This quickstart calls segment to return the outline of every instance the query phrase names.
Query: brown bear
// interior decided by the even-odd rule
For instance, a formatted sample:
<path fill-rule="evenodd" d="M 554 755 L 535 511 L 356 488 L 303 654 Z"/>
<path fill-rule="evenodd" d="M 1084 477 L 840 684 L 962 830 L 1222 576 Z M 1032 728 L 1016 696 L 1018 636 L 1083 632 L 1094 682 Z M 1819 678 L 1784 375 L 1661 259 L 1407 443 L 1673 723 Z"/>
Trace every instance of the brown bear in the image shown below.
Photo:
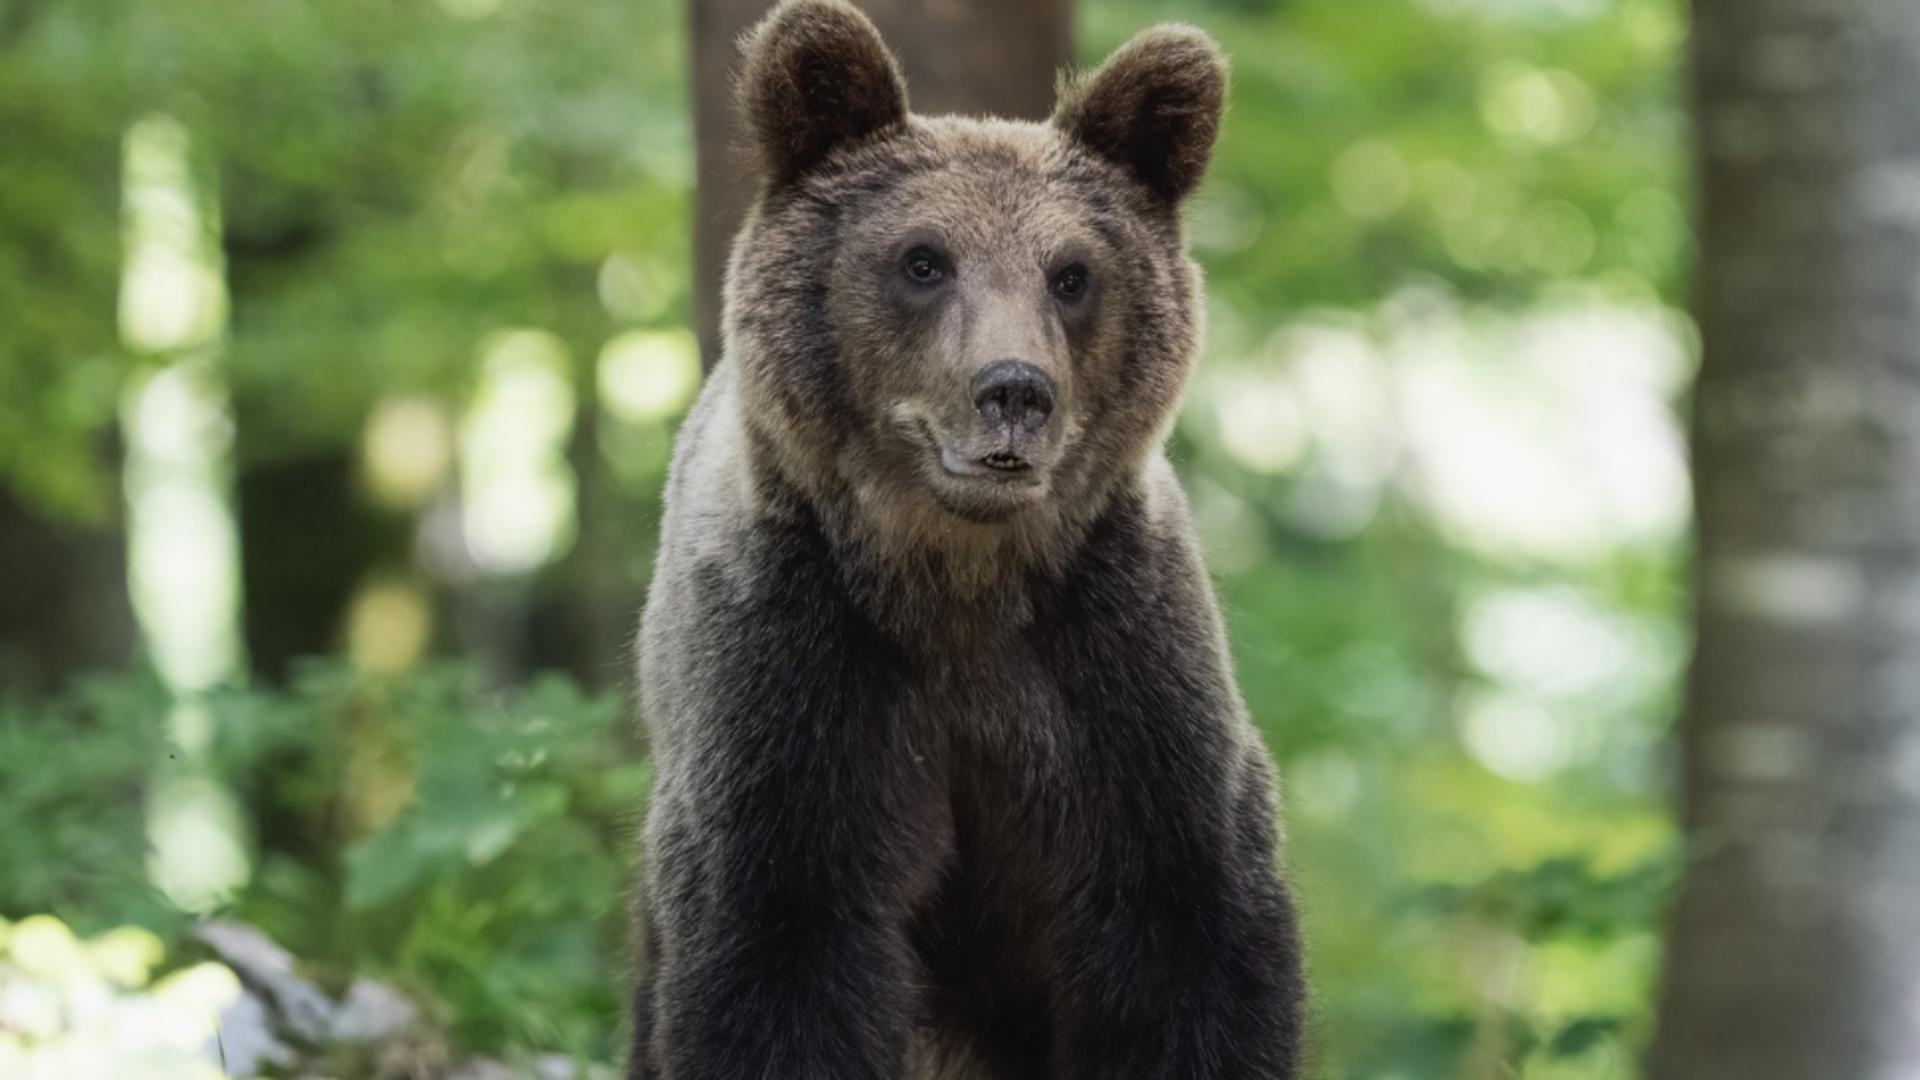
<path fill-rule="evenodd" d="M 726 275 L 725 349 L 677 439 L 657 568 L 642 622 L 639 682 L 658 775 L 650 816 L 632 1077 L 665 1080 L 1145 1080 L 1293 1077 L 1300 1066 L 1304 991 L 1295 915 L 1278 871 L 1270 765 L 1234 684 L 1222 621 L 1162 444 L 1199 343 L 1200 282 L 1184 246 L 1179 206 L 1203 175 L 1223 112 L 1225 59 L 1203 32 L 1172 25 L 1143 32 L 1090 75 L 1067 81 L 1049 123 L 911 115 L 901 72 L 867 18 L 841 0 L 782 4 L 744 39 L 743 103 L 765 180 Z"/>

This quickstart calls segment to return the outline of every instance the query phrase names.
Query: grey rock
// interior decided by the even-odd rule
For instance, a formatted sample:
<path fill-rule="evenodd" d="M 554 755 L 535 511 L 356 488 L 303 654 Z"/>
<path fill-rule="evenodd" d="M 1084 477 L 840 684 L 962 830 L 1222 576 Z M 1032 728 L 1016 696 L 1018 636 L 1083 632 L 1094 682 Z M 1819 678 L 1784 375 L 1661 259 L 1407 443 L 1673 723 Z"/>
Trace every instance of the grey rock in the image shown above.
<path fill-rule="evenodd" d="M 301 1039 L 314 1043 L 325 1042 L 333 1029 L 337 1007 L 321 990 L 295 973 L 293 956 L 255 928 L 231 921 L 209 921 L 196 928 L 193 936 L 214 951 L 244 982 L 263 993 L 288 1030 Z"/>
<path fill-rule="evenodd" d="M 418 1009 L 397 991 L 381 983 L 366 979 L 356 979 L 350 986 L 345 999 L 334 1013 L 328 1035 L 330 1040 L 337 1043 L 368 1043 L 383 1040 L 409 1027 L 418 1017 Z"/>
<path fill-rule="evenodd" d="M 205 1058 L 232 1076 L 244 1077 L 257 1075 L 269 1066 L 284 1069 L 292 1066 L 296 1059 L 294 1051 L 278 1039 L 273 1030 L 273 1018 L 269 1009 L 253 991 L 244 989 L 238 998 L 222 1012 L 214 1037 L 205 1046 Z"/>

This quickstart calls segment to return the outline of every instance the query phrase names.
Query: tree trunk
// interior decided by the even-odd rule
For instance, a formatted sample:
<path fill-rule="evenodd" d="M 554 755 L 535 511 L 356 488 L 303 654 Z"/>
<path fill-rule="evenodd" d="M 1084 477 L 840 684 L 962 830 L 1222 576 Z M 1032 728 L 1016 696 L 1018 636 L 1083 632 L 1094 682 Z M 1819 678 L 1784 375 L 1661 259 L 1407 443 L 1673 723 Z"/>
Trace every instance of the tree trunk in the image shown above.
<path fill-rule="evenodd" d="M 1705 353 L 1696 399 L 1694 463 L 1698 500 L 1697 637 L 1683 737 L 1688 869 L 1671 928 L 1660 1021 L 1649 1064 L 1655 1080 L 1889 1080 L 1920 1077 L 1920 113 L 1920 3 L 1903 0 L 1695 0 L 1694 80 L 1704 215 L 1697 306 Z"/>
<path fill-rule="evenodd" d="M 1051 112 L 1055 75 L 1071 58 L 1072 0 L 858 0 L 903 64 L 914 110 L 923 114 L 982 113 L 1039 120 Z M 695 250 L 695 317 L 704 363 L 710 367 L 717 357 L 721 281 L 728 250 L 757 183 L 737 120 L 732 89 L 739 36 L 772 6 L 767 0 L 689 0 L 697 171 Z"/>
<path fill-rule="evenodd" d="M 242 426 L 238 433 L 241 451 L 237 468 L 237 522 L 240 534 L 244 637 L 253 672 L 273 682 L 284 682 L 298 660 L 336 654 L 342 645 L 346 613 L 358 587 L 375 566 L 405 564 L 408 538 L 406 523 L 386 519 L 370 508 L 356 488 L 357 461 L 350 447 L 334 447 L 297 457 L 263 461 L 245 452 L 250 430 Z"/>
<path fill-rule="evenodd" d="M 0 696 L 49 694 L 62 688 L 73 675 L 93 671 L 123 671 L 133 660 L 135 632 L 127 585 L 125 538 L 119 519 L 91 525 L 57 521 L 42 515 L 0 487 Z"/>

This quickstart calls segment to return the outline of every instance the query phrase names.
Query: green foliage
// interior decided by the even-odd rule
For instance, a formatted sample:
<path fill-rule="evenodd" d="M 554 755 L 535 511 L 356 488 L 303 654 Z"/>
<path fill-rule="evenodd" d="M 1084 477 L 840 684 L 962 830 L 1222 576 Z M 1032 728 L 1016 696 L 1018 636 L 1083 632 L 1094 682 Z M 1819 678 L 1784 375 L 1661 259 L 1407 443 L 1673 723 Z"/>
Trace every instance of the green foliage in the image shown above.
<path fill-rule="evenodd" d="M 57 700 L 33 703 L 0 697 L 0 820 L 11 824 L 0 831 L 0 915 L 22 916 L 53 910 L 84 933 L 126 922 L 162 927 L 171 921 L 168 905 L 147 885 L 145 822 L 148 781 L 170 752 L 158 717 L 164 715 L 165 692 L 151 679 L 86 680 Z"/>
<path fill-rule="evenodd" d="M 677 2 L 565 0 L 393 4 L 356 0 L 226 8 L 176 0 L 94 7 L 16 0 L 0 5 L 0 131 L 6 132 L 7 166 L 0 187 L 0 480 L 52 514 L 102 518 L 115 507 L 112 461 L 99 439 L 114 418 L 121 379 L 135 361 L 118 341 L 114 302 L 120 287 L 122 138 L 140 117 L 170 115 L 190 132 L 192 163 L 214 199 L 233 320 L 224 337 L 224 369 L 251 420 L 239 433 L 243 466 L 352 443 L 369 404 L 399 390 L 461 396 L 478 340 L 492 329 L 533 324 L 560 334 L 582 362 L 621 325 L 679 325 L 687 318 L 688 185 L 691 168 Z M 648 287 L 612 316 L 597 298 L 596 276 L 611 255 L 623 254 Z"/>
<path fill-rule="evenodd" d="M 353 975 L 381 976 L 419 994 L 469 1050 L 558 1049 L 610 1060 L 625 1004 L 626 898 L 651 771 L 632 752 L 624 710 L 614 699 L 587 697 L 556 677 L 510 692 L 487 691 L 462 669 L 436 669 L 397 681 L 356 679 L 335 665 L 309 667 L 286 692 L 225 690 L 200 701 L 213 725 L 208 758 L 245 804 L 258 867 L 249 885 L 231 899 L 227 913 L 258 926 L 299 956 L 317 958 L 316 978 L 342 985 Z M 167 699 L 145 680 L 94 681 L 65 701 L 0 706 L 0 814 L 38 827 L 6 830 L 0 840 L 0 911 L 13 917 L 51 908 L 84 926 L 103 927 L 130 918 L 173 932 L 182 917 L 145 883 L 146 817 L 142 798 L 152 779 L 171 768 L 163 724 Z"/>
<path fill-rule="evenodd" d="M 1294 0 L 1196 4 L 1130 1 L 1084 4 L 1089 61 L 1155 17 L 1197 21 L 1220 37 L 1234 61 L 1232 107 L 1194 225 L 1217 301 L 1232 307 L 1364 306 L 1411 280 L 1436 280 L 1469 297 L 1522 303 L 1577 277 L 1633 294 L 1680 299 L 1687 236 L 1678 190 L 1683 178 L 1683 115 L 1676 60 L 1686 12 L 1676 0 Z"/>
<path fill-rule="evenodd" d="M 1677 85 L 1684 12 L 1679 0 L 1082 0 L 1083 61 L 1159 18 L 1201 22 L 1234 58 L 1233 98 L 1213 171 L 1191 209 L 1190 234 L 1209 281 L 1209 346 L 1173 444 L 1230 620 L 1239 680 L 1284 777 L 1290 863 L 1311 943 L 1319 1074 L 1331 1077 L 1624 1078 L 1646 1029 L 1659 914 L 1672 873 L 1665 744 L 1680 662 L 1684 477 L 1644 528 L 1601 489 L 1642 493 L 1681 465 L 1671 405 L 1687 380 L 1683 120 Z M 531 579 L 471 581 L 436 565 L 444 504 L 381 510 L 417 533 L 406 580 L 436 579 L 430 604 L 457 613 L 463 650 L 534 629 L 496 624 L 501 593 L 548 613 L 558 589 L 625 598 L 643 581 L 672 420 L 614 421 L 599 405 L 594 357 L 620 331 L 685 323 L 691 193 L 682 3 L 671 0 L 438 0 L 88 6 L 14 0 L 0 14 L 0 483 L 38 509 L 69 517 L 111 517 L 118 490 L 105 440 L 130 357 L 117 335 L 120 141 L 142 116 L 176 117 L 217 223 L 232 312 L 215 365 L 233 400 L 235 471 L 305 454 L 355 460 L 374 404 L 413 394 L 461 415 L 490 333 L 525 326 L 563 342 L 579 420 L 566 462 L 580 481 L 575 553 Z M 253 878 L 231 905 L 336 979 L 367 971 L 427 993 L 473 1048 L 560 1048 L 611 1059 L 625 990 L 623 889 L 648 778 L 614 705 L 550 680 L 502 693 L 446 668 L 382 681 L 323 664 L 281 689 L 211 695 L 205 767 L 233 788 L 252 834 Z M 54 910 L 87 930 L 130 920 L 165 931 L 177 917 L 146 882 L 145 816 L 154 787 L 172 775 L 169 702 L 147 681 L 87 683 L 55 703 L 0 703 L 0 820 L 36 824 L 0 834 L 0 915 Z M 610 649 L 631 624 L 617 609 L 585 635 Z"/>
<path fill-rule="evenodd" d="M 111 52 L 100 49 L 86 9 L 11 0 L 0 5 L 0 132 L 4 132 L 6 167 L 0 182 L 0 380 L 0 480 L 32 502 L 68 516 L 97 521 L 111 516 L 116 492 L 94 440 L 113 415 L 123 362 L 117 348 L 113 308 L 119 263 L 118 148 L 125 117 Z"/>
<path fill-rule="evenodd" d="M 307 670 L 286 695 L 239 695 L 227 702 L 258 726 L 263 705 L 277 715 L 286 740 L 263 759 L 280 763 L 241 786 L 256 793 L 255 818 L 265 823 L 256 882 L 234 903 L 237 915 L 263 928 L 299 955 L 323 958 L 335 976 L 372 971 L 429 996 L 464 1046 L 480 1050 L 555 1048 L 609 1058 L 624 999 L 625 905 L 638 822 L 651 777 L 645 765 L 631 762 L 624 713 L 615 700 L 584 697 L 565 681 L 550 677 L 509 693 L 488 692 L 458 668 L 436 670 L 395 682 L 355 681 L 337 668 Z"/>
<path fill-rule="evenodd" d="M 1505 926 L 1530 941 L 1565 935 L 1601 941 L 1643 931 L 1656 923 L 1677 880 L 1678 866 L 1670 852 L 1665 851 L 1614 874 L 1598 874 L 1587 860 L 1563 855 L 1520 870 L 1504 870 L 1484 880 L 1465 885 L 1437 885 L 1417 898 L 1438 913 L 1454 917 L 1470 917 L 1489 924 Z"/>

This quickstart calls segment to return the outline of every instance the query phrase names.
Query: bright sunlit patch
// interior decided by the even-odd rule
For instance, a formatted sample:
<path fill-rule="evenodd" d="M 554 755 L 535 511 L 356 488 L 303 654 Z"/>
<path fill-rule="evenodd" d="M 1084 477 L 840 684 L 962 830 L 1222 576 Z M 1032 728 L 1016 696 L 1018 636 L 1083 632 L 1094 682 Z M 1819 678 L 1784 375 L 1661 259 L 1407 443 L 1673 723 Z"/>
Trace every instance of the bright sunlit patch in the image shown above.
<path fill-rule="evenodd" d="M 1531 998 L 1535 1008 L 1548 1015 L 1626 1015 L 1642 1007 L 1648 985 L 1656 975 L 1661 954 L 1660 941 L 1655 933 L 1637 932 L 1613 938 L 1576 936 L 1571 940 L 1550 940 L 1534 944 Z M 1622 1061 L 1619 1068 L 1607 1070 L 1605 1076 L 1630 1076 L 1634 1072 Z"/>
<path fill-rule="evenodd" d="M 1379 485 L 1353 483 L 1325 467 L 1324 459 L 1317 457 L 1291 488 L 1286 499 L 1286 514 L 1289 522 L 1303 532 L 1327 542 L 1345 541 L 1357 536 L 1374 520 L 1381 502 Z"/>
<path fill-rule="evenodd" d="M 210 461 L 225 454 L 232 442 L 232 422 L 226 407 L 224 392 L 210 363 L 197 356 L 161 370 L 142 381 L 137 380 L 128 398 L 129 410 L 126 417 L 130 446 L 148 465 L 169 471 L 206 472 Z"/>
<path fill-rule="evenodd" d="M 1223 449 L 1238 464 L 1253 471 L 1270 474 L 1284 473 L 1302 461 L 1309 446 L 1309 435 L 1299 401 L 1282 373 L 1270 370 L 1262 371 L 1244 370 L 1214 381 L 1212 399 L 1218 438 Z"/>
<path fill-rule="evenodd" d="M 142 1080 L 224 1080 L 213 1042 L 221 1013 L 238 999 L 241 985 L 230 970 L 214 962 L 195 965 L 146 986 L 164 951 L 158 938 L 141 928 L 121 928 L 82 942 L 56 917 L 36 914 L 18 923 L 19 937 L 0 932 L 0 1075 L 13 1080 L 71 1080 L 101 1077 L 138 1077 Z"/>
<path fill-rule="evenodd" d="M 208 962 L 194 965 L 169 975 L 154 985 L 151 994 L 157 1009 L 151 1020 L 162 1021 L 146 1033 L 154 1044 L 185 1050 L 202 1048 L 215 1038 L 220 1014 L 240 996 L 241 986 L 237 976 L 224 965 Z"/>
<path fill-rule="evenodd" d="M 155 482 L 139 495 L 135 509 L 136 525 L 130 538 L 131 584 L 135 608 L 145 629 L 153 658 L 170 685 L 192 689 L 210 686 L 237 669 L 240 646 L 234 615 L 238 609 L 237 549 L 229 507 L 216 494 L 177 482 Z"/>
<path fill-rule="evenodd" d="M 124 473 L 128 505 L 129 573 L 134 609 L 155 662 L 173 690 L 190 693 L 235 671 L 240 663 L 238 537 L 226 491 L 232 424 L 222 384 L 206 346 L 221 336 L 226 313 L 224 271 L 218 257 L 219 222 L 200 212 L 209 203 L 194 186 L 188 130 L 171 117 L 155 114 L 133 124 L 125 138 L 123 166 L 125 259 L 121 292 L 121 329 L 128 346 L 149 351 L 195 350 L 144 378 L 131 379 L 122 396 L 122 426 L 127 445 Z"/>
<path fill-rule="evenodd" d="M 1637 665 L 1636 643 L 1618 619 L 1594 608 L 1587 598 L 1569 587 L 1496 589 L 1473 599 L 1465 611 L 1462 639 L 1469 657 L 1483 672 L 1515 688 L 1550 697 L 1567 698 L 1598 693 L 1618 684 Z"/>
<path fill-rule="evenodd" d="M 362 444 L 363 463 L 371 493 L 385 505 L 401 508 L 417 506 L 437 490 L 452 466 L 454 437 L 452 423 L 445 410 L 437 401 L 422 397 L 393 397 L 380 402 L 367 421 Z"/>
<path fill-rule="evenodd" d="M 349 652 L 356 666 L 363 670 L 386 673 L 402 671 L 415 665 L 424 653 L 431 637 L 432 613 L 426 595 L 418 587 L 399 581 L 375 581 L 362 588 L 352 601 L 347 620 L 347 636 Z"/>
<path fill-rule="evenodd" d="M 202 345 L 217 338 L 225 324 L 227 299 L 218 245 L 218 223 L 209 221 L 213 203 L 198 194 L 190 169 L 188 132 L 179 121 L 162 113 L 144 117 L 129 128 L 123 146 L 123 216 L 126 248 L 119 306 L 120 333 L 128 344 L 138 350 L 158 352 Z"/>
<path fill-rule="evenodd" d="M 1386 480 L 1400 451 L 1395 428 L 1390 377 L 1385 360 L 1369 336 L 1358 327 L 1331 321 L 1299 323 L 1276 331 L 1270 347 L 1277 360 L 1285 365 L 1312 434 L 1319 463 L 1341 484 L 1356 489 L 1376 488 Z"/>
<path fill-rule="evenodd" d="M 573 538 L 575 501 L 574 479 L 570 469 L 556 463 L 534 463 L 525 467 L 497 472 L 482 484 L 471 485 L 465 507 L 464 523 L 474 560 L 484 570 L 508 574 L 530 571 L 560 556 Z"/>
<path fill-rule="evenodd" d="M 229 494 L 233 422 L 215 356 L 228 311 L 215 200 L 197 185 L 190 163 L 190 133 L 170 116 L 149 116 L 133 125 L 124 141 L 123 218 L 125 245 L 120 308 L 121 335 L 131 349 L 164 355 L 165 366 L 128 381 L 121 394 L 130 594 L 146 648 L 177 703 L 165 719 L 180 771 L 150 792 L 147 820 L 149 878 L 185 911 L 206 911 L 244 882 L 250 869 L 239 810 L 224 787 L 204 773 L 202 758 L 212 736 L 212 720 L 192 696 L 241 672 L 239 534 Z M 85 1041 L 73 1044 L 75 1053 L 92 1053 Z"/>
<path fill-rule="evenodd" d="M 93 970 L 112 983 L 128 989 L 144 986 L 164 956 L 165 948 L 161 940 L 150 931 L 137 927 L 122 927 L 108 932 L 87 942 L 85 946 L 88 960 Z"/>
<path fill-rule="evenodd" d="M 151 849 L 148 859 L 149 879 L 176 905 L 189 912 L 207 912 L 228 898 L 248 877 L 251 860 L 240 838 L 245 834 L 241 810 L 224 786 L 206 777 L 183 775 L 161 778 L 149 796 L 148 817 Z"/>
<path fill-rule="evenodd" d="M 202 700 L 190 698 L 177 702 L 168 712 L 164 725 L 169 739 L 189 760 L 197 758 L 210 747 L 215 731 L 215 717 Z"/>
<path fill-rule="evenodd" d="M 1513 780 L 1530 782 L 1544 779 L 1570 763 L 1576 747 L 1575 731 L 1565 717 L 1533 700 L 1507 694 L 1476 692 L 1469 694 L 1461 709 L 1463 742 L 1471 757 L 1490 771 Z"/>
<path fill-rule="evenodd" d="M 599 356 L 597 386 L 603 407 L 617 419 L 636 422 L 664 420 L 684 410 L 698 388 L 701 376 L 697 341 L 686 330 L 636 330 L 620 334 L 606 343 Z"/>
<path fill-rule="evenodd" d="M 1487 127 L 1504 136 L 1546 144 L 1563 144 L 1587 134 L 1596 120 L 1596 107 L 1591 90 L 1577 75 L 1561 69 L 1543 70 L 1519 61 L 1506 61 L 1489 66 L 1482 78 L 1481 109 Z"/>
<path fill-rule="evenodd" d="M 1658 308 L 1571 305 L 1512 320 L 1486 318 L 1470 322 L 1447 311 L 1399 329 L 1392 343 L 1402 424 L 1413 465 L 1412 490 L 1456 541 L 1481 552 L 1582 561 L 1626 543 L 1671 541 L 1685 528 L 1689 499 L 1683 437 L 1668 398 L 1687 370 L 1686 355 L 1675 324 Z"/>
<path fill-rule="evenodd" d="M 556 336 L 542 331 L 518 330 L 498 334 L 485 344 L 480 384 L 461 428 L 462 527 L 473 562 L 486 571 L 508 574 L 530 571 L 561 555 L 573 539 L 575 527 L 575 479 L 566 455 L 575 407 L 565 347 Z"/>
<path fill-rule="evenodd" d="M 154 659 L 170 686 L 181 692 L 204 688 L 239 670 L 241 649 L 238 624 L 240 600 L 237 528 L 226 492 L 227 454 L 231 424 L 224 397 L 208 360 L 184 360 L 127 386 L 122 421 L 128 445 L 125 473 L 129 515 L 129 577 L 135 611 Z"/>
<path fill-rule="evenodd" d="M 11 960 L 30 976 L 52 979 L 64 978 L 83 962 L 84 954 L 79 941 L 67 926 L 58 919 L 47 915 L 34 915 L 23 919 L 11 928 L 7 943 Z"/>

